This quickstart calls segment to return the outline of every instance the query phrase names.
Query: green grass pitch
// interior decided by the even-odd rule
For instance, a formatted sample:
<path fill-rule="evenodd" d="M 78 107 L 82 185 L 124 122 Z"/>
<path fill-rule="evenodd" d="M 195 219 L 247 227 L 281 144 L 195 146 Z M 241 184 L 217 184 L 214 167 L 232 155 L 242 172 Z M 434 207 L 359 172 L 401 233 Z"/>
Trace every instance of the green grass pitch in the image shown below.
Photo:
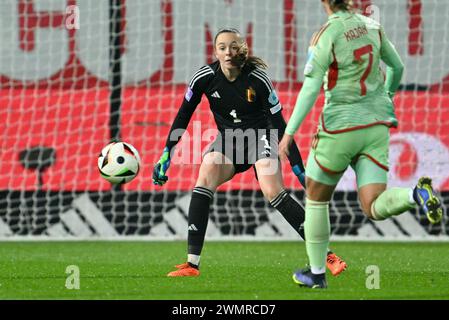
<path fill-rule="evenodd" d="M 298 287 L 291 279 L 292 273 L 297 267 L 303 267 L 307 260 L 304 242 L 206 242 L 202 255 L 201 276 L 197 278 L 167 278 L 166 274 L 177 264 L 184 262 L 186 243 L 181 241 L 165 242 L 128 241 L 94 242 L 0 242 L 0 299 L 101 299 L 226 300 L 243 300 L 364 299 L 449 299 L 449 243 L 398 243 L 338 242 L 332 243 L 332 248 L 347 261 L 349 268 L 338 277 L 327 276 L 329 288 L 325 290 L 312 290 Z M 78 265 L 80 273 L 80 286 L 79 290 L 66 288 L 66 268 L 70 265 Z M 370 264 L 379 267 L 380 289 L 366 289 L 367 278 L 372 274 L 365 271 Z"/>

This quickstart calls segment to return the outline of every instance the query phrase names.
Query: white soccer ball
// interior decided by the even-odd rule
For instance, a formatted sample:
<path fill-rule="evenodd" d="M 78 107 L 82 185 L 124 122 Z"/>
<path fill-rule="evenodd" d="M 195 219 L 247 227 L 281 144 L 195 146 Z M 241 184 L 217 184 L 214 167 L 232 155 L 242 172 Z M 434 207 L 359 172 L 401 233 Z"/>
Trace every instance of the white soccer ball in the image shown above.
<path fill-rule="evenodd" d="M 103 148 L 98 158 L 98 166 L 101 176 L 112 184 L 121 184 L 129 182 L 135 178 L 140 170 L 141 160 L 137 150 L 131 144 L 123 142 L 112 142 Z"/>

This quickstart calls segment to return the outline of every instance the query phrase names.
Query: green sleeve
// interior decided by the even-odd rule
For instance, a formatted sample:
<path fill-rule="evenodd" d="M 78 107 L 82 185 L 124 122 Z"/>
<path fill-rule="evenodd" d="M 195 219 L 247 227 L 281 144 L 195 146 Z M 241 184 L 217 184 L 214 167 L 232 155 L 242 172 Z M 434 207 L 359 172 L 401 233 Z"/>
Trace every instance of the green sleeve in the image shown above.
<path fill-rule="evenodd" d="M 301 91 L 299 92 L 293 113 L 288 123 L 285 133 L 289 135 L 294 135 L 314 104 L 319 94 L 323 81 L 323 79 L 333 60 L 332 52 L 333 44 L 333 25 L 329 23 L 325 25 L 317 32 L 313 35 L 309 48 L 307 62 L 304 71 L 305 79 Z"/>
<path fill-rule="evenodd" d="M 294 135 L 305 118 L 308 114 L 315 102 L 319 94 L 323 80 L 309 77 L 306 77 L 300 92 L 297 98 L 293 113 L 288 123 L 285 133 L 289 135 Z"/>
<path fill-rule="evenodd" d="M 333 60 L 332 52 L 334 39 L 334 31 L 333 33 L 334 26 L 331 24 L 327 24 L 322 27 L 320 31 L 316 33 L 312 39 L 308 52 L 308 56 L 304 71 L 304 76 L 322 80 Z"/>
<path fill-rule="evenodd" d="M 387 66 L 386 72 L 385 89 L 392 99 L 400 84 L 404 68 L 404 65 L 397 51 L 394 46 L 389 40 L 384 31 L 382 27 L 380 30 L 382 39 L 380 52 L 382 61 L 384 61 Z"/>

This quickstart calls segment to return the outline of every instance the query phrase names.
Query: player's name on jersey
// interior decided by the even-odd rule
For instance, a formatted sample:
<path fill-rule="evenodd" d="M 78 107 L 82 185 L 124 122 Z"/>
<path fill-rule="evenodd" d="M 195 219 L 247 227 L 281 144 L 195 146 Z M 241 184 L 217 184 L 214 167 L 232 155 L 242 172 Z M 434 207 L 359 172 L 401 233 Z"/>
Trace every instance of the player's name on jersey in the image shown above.
<path fill-rule="evenodd" d="M 359 26 L 344 33 L 345 37 L 348 42 L 359 38 L 368 34 L 368 31 L 365 25 L 361 26 Z"/>

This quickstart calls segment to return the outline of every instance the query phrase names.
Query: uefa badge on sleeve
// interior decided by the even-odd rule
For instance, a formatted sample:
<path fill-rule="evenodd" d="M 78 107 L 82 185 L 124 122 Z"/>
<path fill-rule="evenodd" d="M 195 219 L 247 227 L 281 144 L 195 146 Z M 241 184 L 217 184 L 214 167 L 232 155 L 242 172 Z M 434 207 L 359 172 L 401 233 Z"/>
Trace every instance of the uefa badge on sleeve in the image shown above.
<path fill-rule="evenodd" d="M 304 71 L 304 75 L 306 75 L 306 76 L 311 74 L 313 70 L 313 65 L 311 63 L 307 63 L 305 66 Z"/>
<path fill-rule="evenodd" d="M 314 57 L 314 52 L 312 47 L 309 47 L 308 52 L 307 61 L 304 70 L 304 75 L 309 75 L 313 70 L 313 66 L 312 61 Z"/>
<path fill-rule="evenodd" d="M 275 90 L 273 90 L 272 92 L 271 90 L 270 96 L 269 94 L 268 100 L 271 105 L 275 105 L 279 103 L 279 99 L 277 95 Z"/>
<path fill-rule="evenodd" d="M 185 99 L 189 102 L 193 95 L 193 92 L 191 88 L 190 89 L 190 85 L 187 90 L 185 95 Z"/>

